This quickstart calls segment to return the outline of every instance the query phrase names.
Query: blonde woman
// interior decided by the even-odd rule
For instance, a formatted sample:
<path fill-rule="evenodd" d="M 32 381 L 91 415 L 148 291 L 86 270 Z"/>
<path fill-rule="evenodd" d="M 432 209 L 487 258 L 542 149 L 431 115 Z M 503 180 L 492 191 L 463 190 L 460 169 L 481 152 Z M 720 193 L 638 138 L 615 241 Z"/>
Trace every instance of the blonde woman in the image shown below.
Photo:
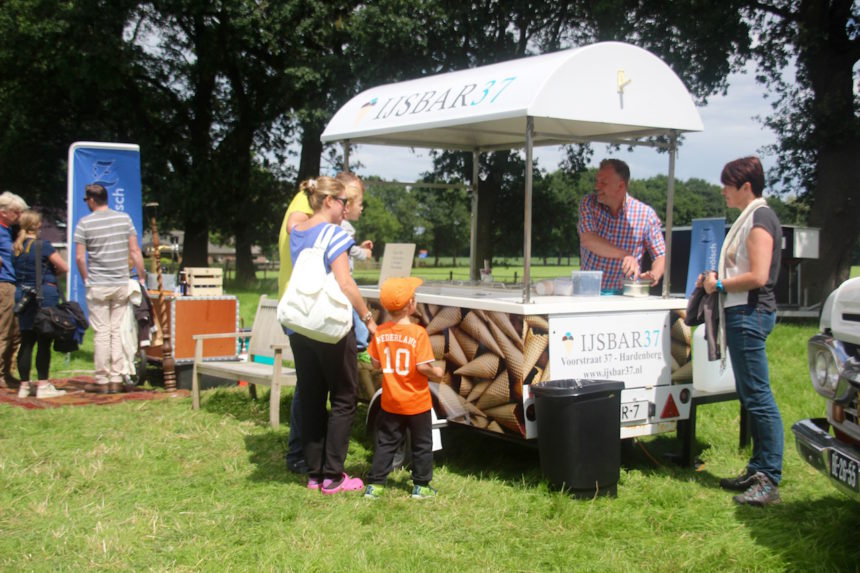
<path fill-rule="evenodd" d="M 15 302 L 19 302 L 26 292 L 30 292 L 31 302 L 17 313 L 18 322 L 21 333 L 21 343 L 18 355 L 17 366 L 21 380 L 18 397 L 25 398 L 35 391 L 37 398 L 51 398 L 64 395 L 65 391 L 56 389 L 48 380 L 50 367 L 52 339 L 37 335 L 33 327 L 35 317 L 39 307 L 53 307 L 59 305 L 59 295 L 57 277 L 68 272 L 68 265 L 48 241 L 42 241 L 38 239 L 42 221 L 41 215 L 32 209 L 22 212 L 19 221 L 20 229 L 13 247 L 13 262 L 16 279 Z M 36 364 L 38 380 L 35 384 L 30 382 L 30 375 L 33 350 L 37 343 Z M 36 272 L 41 264 L 41 300 L 37 300 Z M 41 258 L 37 261 L 37 251 L 41 243 Z"/>
<path fill-rule="evenodd" d="M 324 494 L 361 490 L 364 484 L 361 479 L 349 476 L 343 471 L 355 412 L 358 377 L 355 333 L 352 329 L 342 340 L 330 344 L 314 340 L 300 334 L 288 332 L 297 370 L 297 392 L 301 397 L 300 416 L 302 448 L 309 470 L 308 488 L 320 490 Z M 340 226 L 343 219 L 347 199 L 344 185 L 332 177 L 320 177 L 301 182 L 300 190 L 305 193 L 313 213 L 309 219 L 294 226 L 290 233 L 290 255 L 294 264 L 303 250 L 312 247 L 320 233 L 333 224 L 336 228 L 325 254 L 326 271 L 333 273 L 341 289 L 370 331 L 375 332 L 376 325 L 350 273 L 348 258 L 348 251 L 354 242 Z M 331 404 L 330 412 L 325 408 L 328 400 Z"/>

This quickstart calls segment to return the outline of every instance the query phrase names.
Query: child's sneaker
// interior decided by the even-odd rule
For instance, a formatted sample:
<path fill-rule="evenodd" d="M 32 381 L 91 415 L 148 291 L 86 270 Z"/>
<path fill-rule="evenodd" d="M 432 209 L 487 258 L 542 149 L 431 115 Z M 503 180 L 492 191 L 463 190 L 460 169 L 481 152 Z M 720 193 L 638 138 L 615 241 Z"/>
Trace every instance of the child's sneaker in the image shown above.
<path fill-rule="evenodd" d="M 436 497 L 437 493 L 436 489 L 429 485 L 421 486 L 415 485 L 412 492 L 412 499 L 424 499 Z"/>
<path fill-rule="evenodd" d="M 20 384 L 17 396 L 20 398 L 25 398 L 29 397 L 31 391 L 31 387 L 30 382 L 26 381 L 22 381 Z"/>
<path fill-rule="evenodd" d="M 364 497 L 370 499 L 379 499 L 383 494 L 385 489 L 384 486 L 377 484 L 368 484 L 365 489 Z"/>

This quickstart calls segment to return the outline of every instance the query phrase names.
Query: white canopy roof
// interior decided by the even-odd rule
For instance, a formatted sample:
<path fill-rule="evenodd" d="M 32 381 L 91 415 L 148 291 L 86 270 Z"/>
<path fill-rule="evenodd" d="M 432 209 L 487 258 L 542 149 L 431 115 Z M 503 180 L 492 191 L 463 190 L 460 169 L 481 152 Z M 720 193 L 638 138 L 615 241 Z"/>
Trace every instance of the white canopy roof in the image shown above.
<path fill-rule="evenodd" d="M 581 141 L 622 141 L 671 132 L 701 131 L 703 126 L 691 96 L 675 73 L 661 60 L 646 50 L 624 43 L 606 42 L 573 49 L 371 88 L 354 97 L 335 114 L 322 135 L 322 142 L 342 141 L 431 148 L 504 149 L 525 146 L 526 117 L 534 117 L 534 145 L 553 145 Z"/>

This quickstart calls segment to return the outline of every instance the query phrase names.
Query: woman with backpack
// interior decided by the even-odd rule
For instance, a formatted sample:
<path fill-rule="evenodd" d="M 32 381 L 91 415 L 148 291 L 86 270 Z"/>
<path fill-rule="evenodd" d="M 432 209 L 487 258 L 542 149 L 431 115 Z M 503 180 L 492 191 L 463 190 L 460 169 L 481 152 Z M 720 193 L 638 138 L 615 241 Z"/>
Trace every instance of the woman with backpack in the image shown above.
<path fill-rule="evenodd" d="M 333 344 L 316 340 L 297 332 L 288 332 L 297 373 L 297 390 L 301 395 L 302 446 L 309 469 L 308 489 L 320 490 L 324 494 L 362 490 L 364 485 L 361 479 L 349 476 L 343 471 L 356 405 L 358 377 L 355 331 L 351 329 L 344 337 Z M 332 273 L 341 290 L 371 332 L 375 332 L 376 324 L 351 275 L 349 265 L 349 249 L 355 242 L 341 226 L 347 200 L 344 184 L 331 177 L 322 176 L 301 182 L 300 190 L 306 194 L 313 213 L 309 219 L 296 225 L 290 233 L 290 254 L 294 267 L 291 283 L 299 280 L 296 264 L 302 251 L 313 247 L 323 232 L 331 236 L 324 247 L 323 261 L 326 273 Z M 327 414 L 326 403 L 330 399 L 331 409 Z"/>
<path fill-rule="evenodd" d="M 58 397 L 64 395 L 65 391 L 56 389 L 48 380 L 50 367 L 52 339 L 39 336 L 34 329 L 34 319 L 40 307 L 56 307 L 59 303 L 59 293 L 57 283 L 57 276 L 68 272 L 68 265 L 49 242 L 38 239 L 42 218 L 38 212 L 31 210 L 25 210 L 19 220 L 20 229 L 13 247 L 13 262 L 16 279 L 16 313 L 21 334 L 21 343 L 18 354 L 17 365 L 21 381 L 18 397 L 23 399 L 33 393 L 40 399 Z M 30 382 L 30 374 L 33 350 L 37 343 L 36 364 L 38 380 L 35 384 Z M 39 299 L 36 281 L 38 264 L 41 266 L 41 301 Z M 21 305 L 22 298 L 29 298 L 29 302 Z"/>

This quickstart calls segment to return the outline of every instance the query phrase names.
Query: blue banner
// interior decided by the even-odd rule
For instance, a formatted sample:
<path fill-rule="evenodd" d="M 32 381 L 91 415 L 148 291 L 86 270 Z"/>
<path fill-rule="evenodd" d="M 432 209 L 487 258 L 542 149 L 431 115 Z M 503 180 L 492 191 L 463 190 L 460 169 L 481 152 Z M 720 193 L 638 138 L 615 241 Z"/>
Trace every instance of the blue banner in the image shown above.
<path fill-rule="evenodd" d="M 720 218 L 694 219 L 692 224 L 689 263 L 685 293 L 688 298 L 694 289 L 698 275 L 707 270 L 716 270 L 719 262 L 719 257 L 725 234 L 725 217 Z"/>
<path fill-rule="evenodd" d="M 86 312 L 85 288 L 75 261 L 74 231 L 80 219 L 89 214 L 89 209 L 84 202 L 85 186 L 93 183 L 103 185 L 108 193 L 108 207 L 114 210 L 125 212 L 131 217 L 140 243 L 142 239 L 143 223 L 139 146 L 131 144 L 123 144 L 92 142 L 76 142 L 69 147 L 67 242 L 68 246 L 70 271 L 67 283 L 67 296 L 69 300 L 77 301 Z"/>

